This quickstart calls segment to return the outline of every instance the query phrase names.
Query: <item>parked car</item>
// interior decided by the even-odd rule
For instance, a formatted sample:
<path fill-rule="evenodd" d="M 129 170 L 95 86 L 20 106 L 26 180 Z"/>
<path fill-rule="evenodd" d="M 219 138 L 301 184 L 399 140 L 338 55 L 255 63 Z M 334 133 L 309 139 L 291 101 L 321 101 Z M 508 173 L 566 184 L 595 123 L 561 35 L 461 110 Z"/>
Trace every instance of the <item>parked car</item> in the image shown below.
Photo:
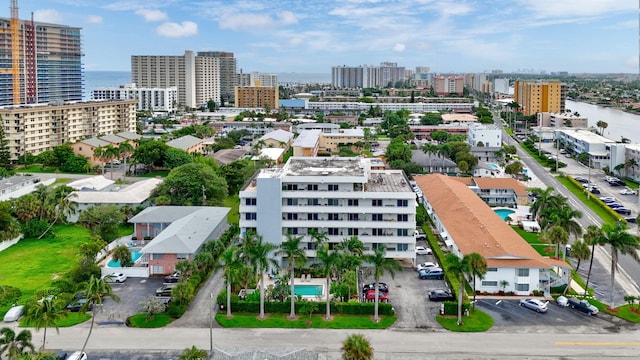
<path fill-rule="evenodd" d="M 181 276 L 180 272 L 175 272 L 170 275 L 165 276 L 164 279 L 164 283 L 176 283 L 180 281 L 181 277 Z"/>
<path fill-rule="evenodd" d="M 433 290 L 429 292 L 428 297 L 430 301 L 454 301 L 456 300 L 454 295 L 450 290 L 438 289 L 437 290 Z"/>
<path fill-rule="evenodd" d="M 599 309 L 593 305 L 589 303 L 586 299 L 578 299 L 574 297 L 572 297 L 568 299 L 568 304 L 570 307 L 591 315 L 595 315 L 599 313 Z"/>
<path fill-rule="evenodd" d="M 370 290 L 365 293 L 365 300 L 370 301 L 374 301 L 375 299 L 375 290 Z M 388 297 L 387 293 L 379 291 L 378 294 L 378 300 L 381 302 L 386 302 L 388 301 Z"/>
<path fill-rule="evenodd" d="M 444 273 L 442 269 L 440 268 L 430 268 L 426 269 L 420 270 L 418 275 L 419 279 L 423 280 L 428 279 L 435 279 L 440 280 L 444 279 Z"/>
<path fill-rule="evenodd" d="M 76 299 L 68 304 L 65 308 L 68 311 L 73 312 L 77 312 L 81 311 L 84 307 L 87 311 L 91 311 L 93 309 L 93 305 L 91 302 L 86 306 L 85 306 L 89 300 L 85 298 L 78 298 L 80 299 Z"/>
<path fill-rule="evenodd" d="M 416 271 L 418 271 L 429 268 L 436 267 L 438 265 L 432 262 L 423 262 L 425 263 L 421 263 L 417 265 L 416 266 Z"/>
<path fill-rule="evenodd" d="M 415 239 L 418 240 L 426 240 L 426 234 L 421 230 L 415 230 L 414 233 Z"/>
<path fill-rule="evenodd" d="M 22 305 L 16 305 L 18 306 L 14 306 L 8 310 L 3 319 L 4 322 L 13 322 L 19 320 L 22 316 L 24 312 L 24 306 Z"/>
<path fill-rule="evenodd" d="M 113 160 L 112 160 L 108 163 L 111 165 L 121 165 L 121 162 L 119 160 L 115 159 Z"/>
<path fill-rule="evenodd" d="M 519 305 L 528 309 L 533 310 L 539 313 L 543 313 L 547 312 L 548 308 L 548 301 L 542 301 L 538 299 L 530 298 L 525 298 L 520 300 Z"/>
<path fill-rule="evenodd" d="M 627 188 L 623 189 L 620 192 L 621 195 L 637 195 L 637 192 L 631 189 Z"/>
<path fill-rule="evenodd" d="M 244 290 L 246 289 L 240 289 L 238 296 L 241 300 L 245 300 L 246 296 L 252 294 L 257 290 L 255 289 L 250 289 Z"/>
<path fill-rule="evenodd" d="M 378 288 L 379 292 L 381 292 L 388 293 L 389 289 L 387 284 L 383 282 L 379 282 L 378 284 Z M 375 289 L 375 284 L 373 283 L 368 283 L 370 284 L 365 284 L 363 287 L 363 293 L 365 293 L 367 292 Z"/>
<path fill-rule="evenodd" d="M 599 199 L 604 202 L 606 203 L 610 202 L 614 202 L 618 201 L 613 197 L 607 196 L 605 197 L 600 197 Z"/>
<path fill-rule="evenodd" d="M 620 208 L 625 207 L 621 204 L 619 203 L 615 203 L 615 202 L 613 203 L 607 203 L 606 205 L 612 209 Z"/>
<path fill-rule="evenodd" d="M 629 216 L 624 218 L 625 220 L 626 221 L 630 223 L 636 223 L 636 217 L 633 217 Z"/>
<path fill-rule="evenodd" d="M 618 213 L 622 215 L 631 215 L 631 210 L 623 207 L 619 208 L 614 208 L 613 210 Z"/>
<path fill-rule="evenodd" d="M 163 296 L 161 297 L 171 296 L 172 289 L 174 288 L 175 284 L 166 284 L 168 285 L 163 285 L 163 286 L 157 289 L 156 288 L 155 295 L 158 296 Z"/>
<path fill-rule="evenodd" d="M 416 254 L 419 255 L 428 255 L 432 254 L 432 250 L 423 246 L 416 246 L 415 249 Z"/>
<path fill-rule="evenodd" d="M 565 307 L 569 306 L 568 305 L 568 299 L 564 296 L 561 295 L 556 298 L 556 302 L 558 306 Z"/>
<path fill-rule="evenodd" d="M 590 192 L 593 194 L 597 195 L 601 194 L 600 190 L 598 188 L 592 187 L 591 189 L 590 187 Z"/>
<path fill-rule="evenodd" d="M 108 283 L 114 282 L 117 283 L 122 283 L 126 281 L 127 277 L 125 274 L 121 273 L 113 272 L 102 277 L 103 280 Z"/>
<path fill-rule="evenodd" d="M 86 353 L 79 351 L 77 351 L 73 353 L 66 359 L 69 360 L 87 360 L 87 356 Z"/>

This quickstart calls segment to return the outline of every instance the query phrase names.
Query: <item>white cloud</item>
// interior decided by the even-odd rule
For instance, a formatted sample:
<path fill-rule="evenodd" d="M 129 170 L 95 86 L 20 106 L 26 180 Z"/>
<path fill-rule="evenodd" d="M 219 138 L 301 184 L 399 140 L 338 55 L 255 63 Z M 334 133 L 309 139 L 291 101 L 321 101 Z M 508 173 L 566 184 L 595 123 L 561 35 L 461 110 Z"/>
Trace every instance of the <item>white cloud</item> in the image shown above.
<path fill-rule="evenodd" d="M 183 21 L 182 23 L 166 22 L 159 26 L 158 26 L 156 30 L 159 35 L 166 37 L 175 37 L 173 38 L 182 37 L 187 37 L 194 36 L 198 34 L 198 26 L 195 22 L 189 21 Z"/>
<path fill-rule="evenodd" d="M 101 24 L 103 23 L 103 19 L 101 16 L 97 15 L 87 15 L 85 18 L 85 22 L 91 24 Z"/>
<path fill-rule="evenodd" d="M 296 24 L 299 20 L 297 15 L 290 11 L 281 11 L 274 16 L 267 14 L 245 13 L 226 13 L 219 16 L 219 25 L 221 29 L 227 29 L 235 31 L 242 31 L 252 33 L 256 33 L 286 25 Z"/>
<path fill-rule="evenodd" d="M 396 52 L 403 52 L 406 48 L 405 44 L 399 43 L 398 43 L 394 45 L 392 50 Z"/>
<path fill-rule="evenodd" d="M 278 15 L 283 25 L 284 24 L 293 24 L 298 23 L 298 19 L 295 14 L 289 11 L 284 11 L 278 14 Z"/>
<path fill-rule="evenodd" d="M 154 22 L 167 20 L 168 18 L 167 14 L 165 12 L 158 10 L 143 9 L 139 9 L 135 11 L 135 14 L 143 17 L 145 21 L 150 22 Z"/>
<path fill-rule="evenodd" d="M 519 0 L 520 5 L 525 10 L 521 13 L 531 14 L 534 17 L 545 17 L 552 18 L 571 17 L 594 16 L 600 16 L 611 13 L 637 10 L 636 4 L 630 1 L 610 0 L 537 0 L 533 1 L 529 0 Z"/>
<path fill-rule="evenodd" d="M 63 23 L 63 16 L 57 10 L 53 9 L 45 9 L 39 10 L 34 11 L 33 15 L 35 21 L 51 23 Z"/>

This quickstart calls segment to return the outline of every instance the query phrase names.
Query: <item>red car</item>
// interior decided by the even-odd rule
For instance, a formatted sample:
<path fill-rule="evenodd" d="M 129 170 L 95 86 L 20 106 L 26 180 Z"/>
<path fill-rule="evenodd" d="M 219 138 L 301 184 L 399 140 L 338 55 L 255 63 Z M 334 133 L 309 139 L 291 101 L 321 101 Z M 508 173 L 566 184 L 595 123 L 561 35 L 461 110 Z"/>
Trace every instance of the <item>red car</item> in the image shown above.
<path fill-rule="evenodd" d="M 375 290 L 370 290 L 365 293 L 365 300 L 368 301 L 374 301 L 375 299 Z M 388 300 L 388 294 L 380 291 L 378 293 L 378 300 L 381 302 L 387 302 Z"/>

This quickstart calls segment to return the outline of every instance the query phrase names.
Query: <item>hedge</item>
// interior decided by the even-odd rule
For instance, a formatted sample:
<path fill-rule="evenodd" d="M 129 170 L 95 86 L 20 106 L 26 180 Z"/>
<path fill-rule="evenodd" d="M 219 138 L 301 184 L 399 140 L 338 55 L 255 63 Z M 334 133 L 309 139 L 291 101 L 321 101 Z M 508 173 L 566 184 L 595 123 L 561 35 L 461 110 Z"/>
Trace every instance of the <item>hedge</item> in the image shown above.
<path fill-rule="evenodd" d="M 447 301 L 443 303 L 444 307 L 444 315 L 457 315 L 458 307 L 457 309 L 458 304 L 457 302 L 453 302 Z M 470 308 L 470 303 L 466 302 L 462 304 L 462 309 L 463 313 Z"/>
<path fill-rule="evenodd" d="M 374 303 L 336 303 L 332 302 L 330 305 L 331 313 L 335 314 L 354 315 L 370 315 L 374 313 Z M 236 312 L 259 313 L 259 302 L 237 301 L 231 301 L 231 309 Z M 265 302 L 265 312 L 270 313 L 290 313 L 290 302 L 285 302 Z M 379 303 L 378 309 L 379 315 L 394 315 L 394 310 L 391 304 L 385 303 Z M 318 302 L 318 309 L 313 313 L 320 314 L 326 312 L 326 302 Z M 301 312 L 305 302 L 295 302 L 296 312 Z"/>

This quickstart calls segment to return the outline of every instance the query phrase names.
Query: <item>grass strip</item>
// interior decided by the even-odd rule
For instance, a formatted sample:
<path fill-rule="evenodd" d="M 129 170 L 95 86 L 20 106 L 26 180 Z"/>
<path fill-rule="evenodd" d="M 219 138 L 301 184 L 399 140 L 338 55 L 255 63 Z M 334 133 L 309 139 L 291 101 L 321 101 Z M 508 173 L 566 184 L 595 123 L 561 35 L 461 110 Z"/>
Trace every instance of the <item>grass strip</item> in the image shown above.
<path fill-rule="evenodd" d="M 325 320 L 323 315 L 299 316 L 295 320 L 290 320 L 287 314 L 267 314 L 264 320 L 258 319 L 258 315 L 254 313 L 234 313 L 231 318 L 227 318 L 225 313 L 216 313 L 216 320 L 222 327 L 229 328 L 311 328 L 334 329 L 385 329 L 392 325 L 397 320 L 397 316 L 380 316 L 380 320 L 377 324 L 373 321 L 372 316 L 332 315 L 332 320 L 329 321 Z"/>

